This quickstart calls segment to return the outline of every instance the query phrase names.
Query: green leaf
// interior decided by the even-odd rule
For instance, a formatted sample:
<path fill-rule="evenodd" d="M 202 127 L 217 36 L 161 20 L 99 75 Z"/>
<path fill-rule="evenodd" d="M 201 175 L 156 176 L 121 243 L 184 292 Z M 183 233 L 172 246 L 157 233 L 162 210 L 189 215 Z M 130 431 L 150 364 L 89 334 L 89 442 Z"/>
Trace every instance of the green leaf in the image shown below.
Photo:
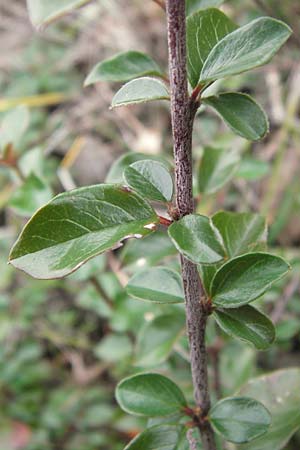
<path fill-rule="evenodd" d="M 52 191 L 48 184 L 47 184 L 33 173 L 31 173 L 26 179 L 22 185 L 16 189 L 9 201 L 9 205 L 19 214 L 26 217 L 30 216 L 39 208 L 50 200 L 53 196 Z"/>
<path fill-rule="evenodd" d="M 239 255 L 265 250 L 267 245 L 267 225 L 265 220 L 261 215 L 250 213 L 237 213 L 221 211 L 212 216 L 212 222 L 221 234 L 226 252 L 229 257 L 232 258 Z"/>
<path fill-rule="evenodd" d="M 128 185 L 149 200 L 163 202 L 169 202 L 172 200 L 173 192 L 173 180 L 169 172 L 164 165 L 156 161 L 150 160 L 136 161 L 124 170 L 124 179 Z"/>
<path fill-rule="evenodd" d="M 250 157 L 247 157 L 242 159 L 240 166 L 237 172 L 237 176 L 244 179 L 248 181 L 255 181 L 260 179 L 268 174 L 270 170 L 270 164 L 264 161 Z"/>
<path fill-rule="evenodd" d="M 156 76 L 162 76 L 162 73 L 159 67 L 154 60 L 145 54 L 137 51 L 128 51 L 119 54 L 111 58 L 101 62 L 96 65 L 88 76 L 84 84 L 87 86 L 99 82 L 115 82 L 128 81 L 138 77 L 149 75 Z"/>
<path fill-rule="evenodd" d="M 107 334 L 101 341 L 93 350 L 95 356 L 104 361 L 112 363 L 119 363 L 122 359 L 127 358 L 131 355 L 132 351 L 132 343 L 130 339 L 127 335 L 115 334 Z"/>
<path fill-rule="evenodd" d="M 213 407 L 209 415 L 210 416 L 210 420 L 215 431 L 222 435 L 225 440 L 236 443 L 244 443 L 249 442 L 266 433 L 271 423 L 271 416 L 269 412 L 263 404 L 251 398 L 245 397 L 232 397 L 220 401 Z"/>
<path fill-rule="evenodd" d="M 240 93 L 224 93 L 219 95 L 203 98 L 203 103 L 209 105 L 217 111 L 232 131 L 246 139 L 254 141 L 258 140 L 264 137 L 269 130 L 269 126 L 266 114 L 262 108 L 248 95 Z"/>
<path fill-rule="evenodd" d="M 74 9 L 84 5 L 91 1 L 91 0 L 31 0 L 27 0 L 27 5 L 29 12 L 30 18 L 34 26 L 38 27 L 48 24 L 62 16 L 70 12 Z"/>
<path fill-rule="evenodd" d="M 173 347 L 185 328 L 185 315 L 183 311 L 179 311 L 159 316 L 153 319 L 152 321 L 145 324 L 138 337 L 136 357 L 136 365 L 145 366 L 155 366 L 165 361 L 173 350 Z"/>
<path fill-rule="evenodd" d="M 158 425 L 147 429 L 136 437 L 126 446 L 124 450 L 177 450 L 177 445 L 180 439 L 182 433 L 183 427 L 179 425 Z"/>
<path fill-rule="evenodd" d="M 218 7 L 222 4 L 224 0 L 186 0 L 186 14 L 189 15 L 201 9 L 214 8 Z"/>
<path fill-rule="evenodd" d="M 270 412 L 272 417 L 272 424 L 268 431 L 265 435 L 249 445 L 242 445 L 239 450 L 278 450 L 285 449 L 291 437 L 300 427 L 300 368 L 289 369 L 281 370 L 250 380 L 241 390 L 240 395 L 250 396 L 262 402 Z"/>
<path fill-rule="evenodd" d="M 292 33 L 291 29 L 283 22 L 267 17 L 263 17 L 257 19 L 225 36 L 222 40 L 217 43 L 210 53 L 203 66 L 200 78 L 200 83 L 205 83 L 241 73 L 263 65 L 270 61 L 274 55 L 286 41 Z"/>
<path fill-rule="evenodd" d="M 237 28 L 237 27 L 227 16 L 217 9 L 212 8 L 199 11 L 187 18 L 187 48 L 188 76 L 190 84 L 194 88 L 198 85 L 201 72 L 204 64 L 211 51 L 222 38 Z"/>
<path fill-rule="evenodd" d="M 246 304 L 245 306 L 235 309 L 219 309 L 214 312 L 214 316 L 218 324 L 225 332 L 231 336 L 236 337 L 252 344 L 259 350 L 265 350 L 274 342 L 275 336 L 275 328 L 271 321 L 263 314 L 255 308 Z"/>
<path fill-rule="evenodd" d="M 126 105 L 142 103 L 150 101 L 159 100 L 169 100 L 169 94 L 167 89 L 165 85 L 161 81 L 151 78 L 147 77 L 143 77 L 131 81 L 124 85 L 115 95 L 112 101 L 112 107 L 126 106 Z"/>
<path fill-rule="evenodd" d="M 184 297 L 182 281 L 180 275 L 176 272 L 165 267 L 153 267 L 139 272 L 133 276 L 127 285 L 126 289 L 128 294 L 139 299 L 147 300 L 158 303 L 180 303 L 184 301 Z"/>
<path fill-rule="evenodd" d="M 168 229 L 169 235 L 179 252 L 183 254 L 185 257 L 198 264 L 213 264 L 224 259 L 225 254 L 220 237 L 212 225 L 211 221 L 207 216 L 192 214 L 184 217 L 178 221 L 175 221 Z"/>
<path fill-rule="evenodd" d="M 235 150 L 219 149 L 206 147 L 204 150 L 198 174 L 198 188 L 200 193 L 210 194 L 214 193 L 226 184 L 233 176 L 238 166 L 240 160 L 240 156 Z"/>
<path fill-rule="evenodd" d="M 138 195 L 127 191 L 123 186 L 115 185 L 97 185 L 77 189 L 57 196 L 34 215 L 23 230 L 10 255 L 10 263 L 34 277 L 44 279 L 56 278 L 65 276 L 77 269 L 90 258 L 116 246 L 120 246 L 120 241 L 132 237 L 141 237 L 150 233 L 150 228 L 158 219 L 153 209 Z"/>
<path fill-rule="evenodd" d="M 289 271 L 290 267 L 282 258 L 266 253 L 251 253 L 234 258 L 222 266 L 217 272 L 212 281 L 211 288 L 211 295 L 214 306 L 226 308 L 235 308 L 251 302 L 263 295 L 272 285 L 281 278 Z"/>
<path fill-rule="evenodd" d="M 18 150 L 22 138 L 29 125 L 30 119 L 29 111 L 27 107 L 21 105 L 5 114 L 1 122 L 0 145 L 0 150 L 4 150 L 7 144 L 11 144 Z"/>
<path fill-rule="evenodd" d="M 123 183 L 123 173 L 126 168 L 130 165 L 137 161 L 146 160 L 152 160 L 160 162 L 167 167 L 169 167 L 169 163 L 164 159 L 158 155 L 156 156 L 135 152 L 128 152 L 118 158 L 112 165 L 106 177 L 105 182 L 108 183 Z"/>
<path fill-rule="evenodd" d="M 171 415 L 182 410 L 186 405 L 186 401 L 182 392 L 176 384 L 166 377 L 155 373 L 145 373 L 126 378 L 119 383 L 116 390 L 116 397 L 119 404 L 123 410 L 131 414 L 150 417 Z"/>

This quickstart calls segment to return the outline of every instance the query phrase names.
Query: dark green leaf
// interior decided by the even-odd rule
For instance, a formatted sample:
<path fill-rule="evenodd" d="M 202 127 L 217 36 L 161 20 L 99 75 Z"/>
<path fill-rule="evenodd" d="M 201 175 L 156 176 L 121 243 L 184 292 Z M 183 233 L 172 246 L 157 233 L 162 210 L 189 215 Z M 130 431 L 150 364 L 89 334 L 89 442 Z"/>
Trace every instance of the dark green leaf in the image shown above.
<path fill-rule="evenodd" d="M 214 312 L 215 319 L 220 327 L 228 334 L 250 343 L 260 350 L 265 350 L 272 344 L 275 338 L 275 328 L 271 321 L 263 314 L 255 308 L 246 304 L 245 306 L 235 309 L 219 309 Z"/>
<path fill-rule="evenodd" d="M 200 83 L 207 83 L 214 80 L 238 74 L 258 67 L 268 62 L 286 41 L 291 34 L 291 29 L 283 22 L 267 17 L 263 17 L 257 19 L 225 36 L 222 40 L 217 43 L 210 53 L 203 66 L 200 78 Z"/>
<path fill-rule="evenodd" d="M 111 58 L 101 62 L 94 67 L 85 82 L 85 86 L 87 86 L 99 82 L 115 82 L 128 81 L 134 78 L 150 75 L 155 76 L 161 76 L 162 74 L 158 65 L 146 54 L 136 51 L 129 51 L 127 52 L 121 53 Z"/>
<path fill-rule="evenodd" d="M 169 94 L 165 85 L 160 81 L 153 78 L 143 77 L 131 81 L 124 85 L 115 95 L 112 101 L 112 107 L 124 106 L 132 104 L 144 103 L 145 102 L 157 100 L 169 100 Z"/>
<path fill-rule="evenodd" d="M 68 13 L 74 9 L 79 7 L 91 1 L 91 0 L 32 0 L 27 0 L 27 4 L 31 21 L 37 27 L 48 24 L 60 17 Z"/>
<path fill-rule="evenodd" d="M 237 28 L 237 27 L 227 16 L 217 9 L 212 8 L 198 11 L 187 18 L 187 47 L 188 75 L 190 84 L 194 89 L 198 84 L 202 68 L 209 54 L 216 44 L 225 36 Z"/>
<path fill-rule="evenodd" d="M 265 250 L 267 243 L 267 225 L 265 219 L 261 216 L 257 214 L 247 213 L 237 213 L 221 211 L 212 216 L 212 222 L 221 234 L 226 252 L 230 258 L 247 253 L 250 253 Z"/>
<path fill-rule="evenodd" d="M 211 148 L 207 147 L 204 150 L 198 175 L 198 188 L 200 193 L 211 194 L 215 192 L 225 185 L 233 176 L 238 166 L 240 160 L 240 156 L 236 151 L 232 150 Z"/>
<path fill-rule="evenodd" d="M 224 93 L 219 95 L 203 98 L 203 103 L 209 105 L 217 111 L 232 131 L 246 139 L 254 141 L 263 138 L 267 133 L 269 129 L 268 121 L 265 113 L 261 107 L 248 95 L 239 93 Z"/>
<path fill-rule="evenodd" d="M 173 347 L 183 331 L 185 326 L 185 315 L 183 311 L 178 311 L 169 314 L 158 316 L 151 321 L 145 324 L 139 335 L 137 343 L 136 364 L 142 366 L 155 366 L 165 361 L 168 357 L 173 349 Z"/>
<path fill-rule="evenodd" d="M 224 0 L 186 0 L 186 14 L 189 15 L 201 9 L 211 8 L 218 7 L 222 4 Z"/>
<path fill-rule="evenodd" d="M 158 303 L 180 303 L 184 301 L 184 296 L 182 282 L 181 278 L 178 273 L 165 267 L 153 267 L 143 271 L 139 272 L 132 277 L 127 286 L 127 292 L 134 297 L 145 300 L 152 301 Z"/>
<path fill-rule="evenodd" d="M 265 253 L 251 253 L 234 258 L 222 266 L 217 272 L 212 281 L 211 288 L 211 296 L 214 305 L 225 308 L 233 308 L 238 307 L 253 301 L 265 293 L 271 286 L 288 272 L 290 267 L 282 258 Z"/>
<path fill-rule="evenodd" d="M 47 279 L 62 277 L 74 271 L 90 258 L 99 254 L 110 248 L 120 245 L 120 241 L 132 237 L 140 237 L 149 234 L 152 224 L 156 223 L 158 219 L 153 209 L 139 196 L 118 185 L 97 185 L 78 189 L 59 195 L 35 214 L 25 227 L 10 254 L 10 262 L 16 267 L 37 278 Z"/>
<path fill-rule="evenodd" d="M 180 439 L 182 433 L 183 427 L 179 425 L 158 425 L 147 429 L 136 437 L 126 446 L 124 450 L 177 450 L 177 445 Z"/>
<path fill-rule="evenodd" d="M 215 430 L 219 433 L 228 441 L 236 443 L 244 443 L 249 442 L 266 433 L 271 423 L 271 415 L 262 403 L 247 397 L 232 397 L 220 401 L 213 407 L 209 415 L 210 416 L 210 420 Z"/>
<path fill-rule="evenodd" d="M 173 191 L 173 181 L 171 175 L 164 165 L 156 161 L 148 160 L 144 160 L 135 162 L 125 169 L 124 173 L 124 177 L 127 184 L 143 196 L 152 201 L 167 202 L 172 201 Z"/>
<path fill-rule="evenodd" d="M 175 221 L 168 229 L 168 233 L 179 252 L 192 261 L 198 264 L 212 264 L 222 260 L 225 254 L 220 237 L 212 225 L 211 221 L 207 216 L 192 214 L 184 217 L 178 221 Z"/>
<path fill-rule="evenodd" d="M 48 184 L 47 184 L 33 173 L 31 173 L 21 186 L 17 188 L 10 199 L 9 204 L 17 213 L 26 217 L 30 216 L 39 208 L 50 200 L 53 196 L 52 191 Z"/>
<path fill-rule="evenodd" d="M 272 424 L 267 434 L 250 444 L 239 447 L 240 450 L 281 450 L 285 449 L 291 437 L 300 427 L 300 369 L 296 368 L 277 371 L 251 380 L 242 389 L 240 395 L 250 396 L 260 401 L 267 407 L 271 414 L 272 418 Z"/>
<path fill-rule="evenodd" d="M 144 373 L 127 378 L 121 381 L 118 385 L 116 391 L 116 397 L 118 402 L 122 409 L 129 413 L 147 417 L 164 416 L 169 415 L 182 410 L 186 405 L 186 401 L 182 392 L 174 382 L 167 378 L 159 374 L 153 373 Z"/>

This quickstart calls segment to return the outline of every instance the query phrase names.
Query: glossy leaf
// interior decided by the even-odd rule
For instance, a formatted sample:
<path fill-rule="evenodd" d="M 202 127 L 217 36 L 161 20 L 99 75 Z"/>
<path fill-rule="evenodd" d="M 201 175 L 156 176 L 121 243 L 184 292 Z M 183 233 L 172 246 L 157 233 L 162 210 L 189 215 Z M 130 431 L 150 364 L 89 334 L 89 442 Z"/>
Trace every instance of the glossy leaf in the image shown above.
<path fill-rule="evenodd" d="M 176 384 L 166 377 L 155 373 L 144 373 L 127 378 L 121 381 L 118 385 L 116 391 L 116 397 L 119 404 L 123 410 L 131 414 L 150 417 L 161 416 L 166 416 L 181 410 L 186 405 L 186 401 L 182 392 Z"/>
<path fill-rule="evenodd" d="M 27 0 L 27 5 L 29 12 L 30 18 L 33 24 L 37 27 L 48 24 L 62 16 L 81 6 L 90 2 L 91 0 L 31 0 Z"/>
<path fill-rule="evenodd" d="M 169 100 L 169 94 L 165 85 L 160 81 L 153 78 L 143 77 L 131 81 L 124 85 L 115 95 L 112 101 L 112 107 L 126 106 L 126 105 L 142 103 L 150 101 L 159 100 Z"/>
<path fill-rule="evenodd" d="M 240 156 L 236 151 L 232 150 L 211 148 L 208 147 L 204 149 L 198 174 L 198 188 L 200 193 L 211 194 L 223 187 L 233 176 L 238 167 Z"/>
<path fill-rule="evenodd" d="M 265 219 L 261 216 L 257 214 L 247 213 L 240 213 L 220 211 L 212 217 L 212 222 L 221 234 L 226 252 L 229 257 L 232 258 L 239 255 L 265 250 L 267 245 L 267 225 Z"/>
<path fill-rule="evenodd" d="M 296 368 L 280 370 L 251 380 L 241 389 L 239 395 L 243 395 L 250 396 L 262 402 L 270 412 L 272 417 L 272 424 L 268 431 L 265 435 L 251 443 L 239 447 L 240 450 L 282 450 L 287 448 L 286 446 L 294 433 L 300 429 L 300 369 Z"/>
<path fill-rule="evenodd" d="M 116 159 L 110 168 L 105 180 L 106 183 L 123 183 L 123 173 L 126 168 L 130 165 L 137 161 L 145 160 L 146 159 L 160 162 L 167 167 L 169 167 L 169 163 L 164 159 L 158 155 L 156 156 L 146 154 L 137 152 L 128 152 Z"/>
<path fill-rule="evenodd" d="M 265 136 L 269 129 L 268 121 L 265 113 L 261 107 L 248 95 L 240 93 L 224 93 L 219 95 L 203 98 L 203 103 L 210 106 L 216 110 L 232 131 L 246 139 L 253 141 L 259 140 Z"/>
<path fill-rule="evenodd" d="M 10 199 L 9 204 L 17 213 L 23 216 L 28 217 L 32 215 L 36 210 L 49 201 L 53 196 L 52 191 L 48 184 L 47 184 L 35 174 L 31 173 L 21 186 L 17 188 Z"/>
<path fill-rule="evenodd" d="M 224 250 L 219 236 L 213 227 L 211 221 L 207 216 L 192 214 L 184 217 L 178 221 L 174 222 L 168 229 L 168 233 L 179 252 L 192 261 L 198 264 L 212 264 L 222 260 L 224 257 Z"/>
<path fill-rule="evenodd" d="M 275 328 L 271 321 L 263 314 L 255 308 L 249 305 L 246 305 L 236 309 L 219 309 L 214 311 L 214 316 L 219 326 L 229 335 L 235 337 L 252 344 L 259 350 L 265 350 L 272 344 L 275 338 Z"/>
<path fill-rule="evenodd" d="M 223 2 L 225 0 L 186 0 L 186 14 L 189 15 L 201 9 L 211 8 L 215 8 L 220 6 Z"/>
<path fill-rule="evenodd" d="M 62 277 L 79 268 L 84 262 L 108 249 L 119 246 L 121 241 L 130 237 L 142 237 L 152 231 L 147 227 L 154 223 L 158 220 L 154 210 L 142 198 L 118 185 L 97 185 L 78 189 L 59 195 L 35 214 L 24 228 L 10 255 L 10 263 L 16 267 L 37 278 L 47 279 Z"/>
<path fill-rule="evenodd" d="M 137 273 L 132 277 L 127 285 L 127 293 L 137 298 L 158 303 L 180 303 L 184 301 L 184 297 L 182 281 L 180 275 L 176 272 L 165 267 L 154 267 Z"/>
<path fill-rule="evenodd" d="M 156 317 L 151 321 L 145 324 L 138 337 L 136 355 L 136 365 L 143 366 L 155 366 L 165 361 L 173 350 L 173 347 L 185 328 L 185 315 L 183 311 L 178 311 Z"/>
<path fill-rule="evenodd" d="M 179 425 L 158 425 L 147 429 L 143 432 L 137 436 L 126 446 L 124 450 L 177 450 L 177 445 L 179 441 L 182 434 L 183 427 Z"/>
<path fill-rule="evenodd" d="M 173 192 L 173 180 L 169 172 L 164 165 L 158 162 L 150 160 L 144 160 L 142 161 L 138 161 L 132 164 L 125 169 L 124 176 L 126 183 L 133 189 L 149 200 L 163 202 L 168 202 L 172 200 Z"/>
<path fill-rule="evenodd" d="M 237 26 L 223 13 L 217 9 L 212 8 L 210 9 L 200 10 L 187 18 L 187 48 L 188 76 L 190 84 L 193 88 L 198 85 L 201 71 L 206 60 L 211 51 L 218 42 L 225 36 L 237 28 Z"/>
<path fill-rule="evenodd" d="M 209 415 L 214 429 L 223 436 L 225 440 L 236 443 L 244 443 L 249 442 L 266 433 L 271 423 L 271 416 L 269 412 L 263 404 L 251 398 L 245 397 L 231 397 L 220 401 L 213 407 Z"/>
<path fill-rule="evenodd" d="M 213 48 L 203 66 L 200 78 L 200 83 L 205 83 L 241 73 L 258 67 L 267 63 L 287 40 L 291 34 L 291 30 L 287 25 L 280 21 L 267 17 L 263 17 L 257 19 L 227 35 Z"/>
<path fill-rule="evenodd" d="M 137 51 L 127 51 L 99 63 L 92 69 L 85 82 L 85 86 L 100 82 L 115 82 L 128 81 L 138 77 L 141 77 L 146 75 L 161 76 L 162 74 L 159 67 L 152 58 L 145 54 Z"/>
<path fill-rule="evenodd" d="M 233 308 L 238 307 L 253 301 L 265 293 L 272 285 L 286 274 L 289 270 L 289 266 L 282 258 L 266 253 L 251 253 L 234 258 L 222 266 L 217 272 L 212 281 L 211 288 L 211 296 L 214 305 L 225 308 Z"/>

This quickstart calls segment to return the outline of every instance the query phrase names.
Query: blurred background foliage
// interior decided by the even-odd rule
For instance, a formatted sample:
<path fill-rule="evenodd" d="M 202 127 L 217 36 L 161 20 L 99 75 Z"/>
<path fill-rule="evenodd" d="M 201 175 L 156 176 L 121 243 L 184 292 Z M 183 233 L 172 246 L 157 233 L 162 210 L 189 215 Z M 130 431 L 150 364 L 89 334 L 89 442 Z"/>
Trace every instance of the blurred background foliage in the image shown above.
<path fill-rule="evenodd" d="M 83 89 L 83 81 L 95 63 L 120 51 L 131 49 L 146 51 L 166 68 L 166 28 L 162 11 L 151 0 L 97 0 L 39 33 L 33 30 L 27 15 L 25 0 L 0 1 L 0 142 L 1 154 L 0 177 L 0 418 L 0 447 L 4 450 L 72 450 L 121 449 L 144 425 L 143 421 L 123 414 L 114 401 L 114 387 L 121 377 L 139 370 L 156 368 L 172 377 L 192 396 L 186 340 L 181 327 L 165 327 L 174 316 L 182 318 L 182 308 L 177 306 L 159 306 L 129 298 L 124 288 L 133 271 L 159 264 L 179 268 L 172 245 L 162 231 L 141 241 L 128 242 L 122 249 L 94 259 L 73 275 L 63 280 L 36 281 L 14 270 L 6 263 L 10 247 L 28 217 L 56 193 L 76 187 L 105 181 L 118 181 L 123 167 L 137 158 L 139 151 L 149 157 L 160 155 L 171 161 L 172 154 L 168 105 L 164 102 L 109 111 L 110 101 L 117 86 L 102 84 Z M 226 88 L 251 93 L 265 108 L 270 119 L 270 134 L 262 142 L 250 143 L 230 133 L 215 114 L 200 112 L 194 131 L 195 163 L 195 190 L 197 194 L 197 176 L 203 148 L 209 146 L 238 151 L 240 159 L 229 182 L 218 193 L 202 197 L 197 211 L 209 214 L 220 209 L 261 212 L 267 216 L 270 227 L 269 240 L 271 251 L 283 255 L 293 266 L 292 274 L 257 303 L 271 315 L 277 327 L 277 342 L 269 351 L 260 353 L 217 332 L 212 322 L 209 331 L 210 377 L 214 397 L 220 389 L 224 395 L 232 394 L 251 377 L 280 368 L 299 366 L 300 342 L 299 244 L 300 240 L 300 59 L 300 3 L 295 0 L 228 0 L 222 9 L 240 24 L 265 14 L 285 20 L 294 29 L 294 35 L 280 53 L 269 65 L 248 75 L 237 76 L 226 82 Z M 295 435 L 286 450 L 299 450 L 300 436 Z"/>

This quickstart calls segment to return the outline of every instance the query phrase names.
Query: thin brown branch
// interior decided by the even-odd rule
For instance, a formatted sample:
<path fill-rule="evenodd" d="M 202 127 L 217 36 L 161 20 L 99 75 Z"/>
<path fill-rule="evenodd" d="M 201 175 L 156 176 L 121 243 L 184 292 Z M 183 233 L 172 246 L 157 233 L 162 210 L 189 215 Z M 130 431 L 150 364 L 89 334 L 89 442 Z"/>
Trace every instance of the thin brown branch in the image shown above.
<path fill-rule="evenodd" d="M 166 6 L 164 0 L 153 0 L 156 4 L 160 6 L 164 11 L 166 10 Z"/>
<path fill-rule="evenodd" d="M 179 217 L 192 213 L 194 209 L 192 186 L 192 134 L 195 115 L 199 105 L 194 99 L 189 99 L 187 83 L 186 60 L 185 0 L 166 0 L 166 7 L 168 30 L 169 70 L 171 100 L 171 113 L 174 148 L 176 195 L 176 206 Z M 216 450 L 214 434 L 210 424 L 206 419 L 210 406 L 210 399 L 208 383 L 207 362 L 207 351 L 205 343 L 205 335 L 207 320 L 210 310 L 210 305 L 206 298 L 196 265 L 181 256 L 182 275 L 185 293 L 186 306 L 187 328 L 190 346 L 191 366 L 195 400 L 199 411 L 199 426 L 204 450 Z"/>

